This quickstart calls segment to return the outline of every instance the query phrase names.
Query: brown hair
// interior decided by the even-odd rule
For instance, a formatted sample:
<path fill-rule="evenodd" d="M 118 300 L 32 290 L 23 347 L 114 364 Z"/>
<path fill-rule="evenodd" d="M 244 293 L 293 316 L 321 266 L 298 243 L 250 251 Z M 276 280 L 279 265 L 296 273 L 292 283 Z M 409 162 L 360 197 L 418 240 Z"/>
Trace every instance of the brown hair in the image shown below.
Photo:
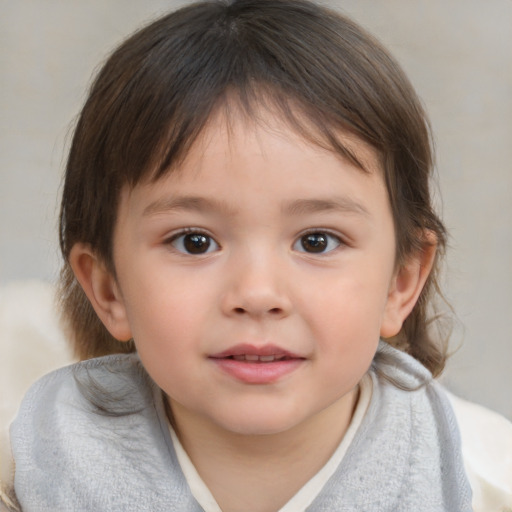
<path fill-rule="evenodd" d="M 379 43 L 350 20 L 335 12 L 303 0 L 233 0 L 194 3 L 160 19 L 132 35 L 108 59 L 95 80 L 76 127 L 66 168 L 60 219 L 60 243 L 65 262 L 61 277 L 61 298 L 64 314 L 77 354 L 82 358 L 135 350 L 133 342 L 124 343 L 114 340 L 98 319 L 67 263 L 71 249 L 76 242 L 88 243 L 115 275 L 112 257 L 112 240 L 121 188 L 126 185 L 133 187 L 144 179 L 156 180 L 177 166 L 216 109 L 235 95 L 248 114 L 263 104 L 279 113 L 292 127 L 310 140 L 339 152 L 358 164 L 357 158 L 340 140 L 340 131 L 349 132 L 369 143 L 380 155 L 393 212 L 397 237 L 397 262 L 425 246 L 425 229 L 435 234 L 440 253 L 445 247 L 445 229 L 431 206 L 430 185 L 433 163 L 428 121 L 413 88 L 400 68 Z M 430 339 L 426 309 L 436 289 L 437 262 L 419 300 L 396 339 L 389 341 L 409 352 L 437 375 L 446 361 L 443 343 Z"/>

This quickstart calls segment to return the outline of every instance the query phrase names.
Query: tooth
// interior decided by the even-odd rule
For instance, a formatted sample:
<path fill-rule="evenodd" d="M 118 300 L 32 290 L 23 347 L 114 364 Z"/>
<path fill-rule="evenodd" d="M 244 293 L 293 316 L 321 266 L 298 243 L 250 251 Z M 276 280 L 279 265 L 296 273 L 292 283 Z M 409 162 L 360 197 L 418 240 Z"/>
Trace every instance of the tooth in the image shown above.
<path fill-rule="evenodd" d="M 246 354 L 245 356 L 245 360 L 249 361 L 254 362 L 259 360 L 259 356 L 257 355 L 252 355 Z"/>
<path fill-rule="evenodd" d="M 233 358 L 234 360 L 241 361 L 245 361 L 245 356 L 243 355 L 234 355 Z"/>
<path fill-rule="evenodd" d="M 271 362 L 275 360 L 275 356 L 273 355 L 270 355 L 266 356 L 260 356 L 259 359 L 262 362 Z"/>

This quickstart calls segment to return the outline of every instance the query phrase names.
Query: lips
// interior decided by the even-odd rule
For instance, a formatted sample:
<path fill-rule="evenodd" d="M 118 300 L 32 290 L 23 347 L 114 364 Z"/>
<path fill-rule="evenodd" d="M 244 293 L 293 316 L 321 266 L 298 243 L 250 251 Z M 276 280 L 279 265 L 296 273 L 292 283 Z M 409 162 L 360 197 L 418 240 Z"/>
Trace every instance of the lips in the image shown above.
<path fill-rule="evenodd" d="M 212 355 L 210 358 L 222 372 L 228 375 L 232 378 L 243 383 L 250 384 L 268 384 L 275 383 L 301 366 L 304 362 L 305 358 L 297 354 L 292 353 L 274 345 L 254 346 L 255 345 L 242 344 L 230 348 L 226 350 Z"/>
<path fill-rule="evenodd" d="M 290 359 L 285 356 L 273 355 L 261 355 L 261 356 L 254 354 L 244 354 L 232 356 L 233 359 L 239 361 L 259 362 L 266 363 L 286 359 Z"/>
<path fill-rule="evenodd" d="M 215 359 L 234 358 L 232 359 L 244 358 L 247 360 L 252 361 L 261 360 L 265 362 L 272 361 L 276 359 L 303 359 L 303 357 L 283 349 L 275 345 L 268 344 L 260 346 L 256 346 L 249 344 L 239 344 L 221 352 L 211 355 L 210 357 Z M 273 358 L 266 361 L 264 360 L 267 358 Z"/>

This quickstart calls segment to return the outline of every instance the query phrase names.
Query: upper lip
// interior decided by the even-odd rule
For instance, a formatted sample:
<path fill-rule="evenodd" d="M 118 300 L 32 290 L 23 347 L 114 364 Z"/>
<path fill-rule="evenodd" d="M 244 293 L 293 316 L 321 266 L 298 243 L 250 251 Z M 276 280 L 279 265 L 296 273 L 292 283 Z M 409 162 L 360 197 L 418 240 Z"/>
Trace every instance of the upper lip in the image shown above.
<path fill-rule="evenodd" d="M 250 356 L 273 356 L 280 359 L 284 358 L 297 359 L 304 359 L 304 357 L 284 349 L 275 345 L 269 344 L 258 346 L 250 344 L 238 344 L 220 352 L 211 355 L 210 358 L 219 359 L 232 357 L 249 355 Z"/>

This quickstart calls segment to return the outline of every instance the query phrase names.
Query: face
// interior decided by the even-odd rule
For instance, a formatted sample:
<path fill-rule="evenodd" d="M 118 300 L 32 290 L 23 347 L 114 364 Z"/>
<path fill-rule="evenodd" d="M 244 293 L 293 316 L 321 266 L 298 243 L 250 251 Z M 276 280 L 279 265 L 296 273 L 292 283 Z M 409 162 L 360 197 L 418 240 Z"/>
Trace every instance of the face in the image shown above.
<path fill-rule="evenodd" d="M 369 367 L 386 321 L 389 298 L 395 282 L 395 235 L 388 197 L 376 154 L 361 141 L 346 139 L 369 172 L 364 172 L 332 152 L 312 146 L 269 115 L 263 127 L 232 117 L 229 130 L 223 117 L 213 120 L 178 169 L 154 183 L 146 183 L 123 191 L 114 238 L 114 260 L 119 298 L 128 327 L 146 370 L 169 397 L 174 414 L 192 417 L 228 432 L 247 434 L 279 433 L 308 423 L 332 410 L 347 410 L 351 394 Z"/>

